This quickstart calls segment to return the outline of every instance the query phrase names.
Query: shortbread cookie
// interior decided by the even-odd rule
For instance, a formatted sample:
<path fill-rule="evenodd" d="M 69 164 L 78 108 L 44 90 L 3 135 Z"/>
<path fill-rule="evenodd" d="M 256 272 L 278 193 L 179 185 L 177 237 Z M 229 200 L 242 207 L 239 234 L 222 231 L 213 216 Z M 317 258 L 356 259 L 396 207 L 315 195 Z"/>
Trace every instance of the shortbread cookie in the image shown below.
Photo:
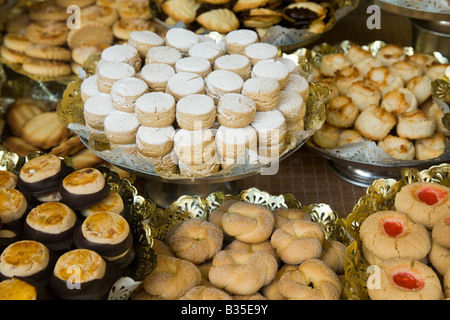
<path fill-rule="evenodd" d="M 140 71 L 141 67 L 141 62 L 140 56 L 136 48 L 128 44 L 117 44 L 103 50 L 101 57 L 101 61 L 98 63 L 109 62 L 121 62 L 126 63 L 134 67 L 136 73 Z"/>
<path fill-rule="evenodd" d="M 256 103 L 257 111 L 268 111 L 276 109 L 280 103 L 280 83 L 276 79 L 267 77 L 254 77 L 249 79 L 244 82 L 242 90 L 242 94 L 250 98 Z"/>
<path fill-rule="evenodd" d="M 254 43 L 247 46 L 244 50 L 243 54 L 248 57 L 252 65 L 255 65 L 258 61 L 268 59 L 274 59 L 277 57 L 279 49 L 274 45 L 270 44 L 271 43 L 257 42 L 259 43 Z"/>
<path fill-rule="evenodd" d="M 98 46 L 95 45 L 91 46 L 83 46 L 77 47 L 72 49 L 71 56 L 73 61 L 81 66 L 84 64 L 84 63 L 90 56 L 98 54 L 102 52 L 103 48 L 104 47 L 100 45 Z"/>
<path fill-rule="evenodd" d="M 181 28 L 172 28 L 167 31 L 165 38 L 165 45 L 171 47 L 175 48 L 184 54 L 188 54 L 187 53 L 191 47 L 199 42 L 197 35 L 193 32 L 187 29 Z"/>
<path fill-rule="evenodd" d="M 217 103 L 222 95 L 226 93 L 240 93 L 242 89 L 244 81 L 239 75 L 231 71 L 227 70 L 213 70 L 205 79 L 206 93 L 214 99 L 215 103 Z"/>
<path fill-rule="evenodd" d="M 142 126 L 153 127 L 159 127 L 163 128 L 173 124 L 176 114 L 176 103 L 173 96 L 164 92 L 149 92 L 138 98 L 135 103 L 135 112 L 137 120 Z"/>
<path fill-rule="evenodd" d="M 169 78 L 175 74 L 174 68 L 169 65 L 164 63 L 159 63 L 153 62 L 148 64 L 147 64 L 141 69 L 140 74 L 141 78 L 146 82 L 149 87 L 151 91 L 165 92 Z"/>
<path fill-rule="evenodd" d="M 128 44 L 132 45 L 137 49 L 141 58 L 145 59 L 149 49 L 156 46 L 162 46 L 164 43 L 164 39 L 156 33 L 148 30 L 144 31 L 135 31 L 131 32 L 128 40 Z"/>
<path fill-rule="evenodd" d="M 158 47 L 153 47 L 149 49 L 146 58 L 145 63 L 148 64 L 153 63 L 157 63 L 166 64 L 174 68 L 176 61 L 182 58 L 181 52 L 175 48 L 166 46 L 156 46 Z"/>
<path fill-rule="evenodd" d="M 3 45 L 1 46 L 0 47 L 0 53 L 3 59 L 11 63 L 23 63 L 29 58 L 26 54 L 18 52 L 11 50 L 5 46 Z"/>
<path fill-rule="evenodd" d="M 239 21 L 237 17 L 234 12 L 226 8 L 220 8 L 207 11 L 201 14 L 196 17 L 196 21 L 203 27 L 208 30 L 215 31 L 225 34 L 239 28 Z"/>
<path fill-rule="evenodd" d="M 56 155 L 59 157 L 63 157 L 70 156 L 76 153 L 85 147 L 78 136 L 75 135 L 70 137 L 59 145 L 52 148 L 49 153 L 52 154 Z"/>
<path fill-rule="evenodd" d="M 62 22 L 53 21 L 47 20 L 37 21 L 29 24 L 26 30 L 26 36 L 28 40 L 34 43 L 39 44 L 52 45 L 57 46 L 64 45 L 68 36 L 68 30 L 66 25 Z"/>
<path fill-rule="evenodd" d="M 219 57 L 215 60 L 214 65 L 214 70 L 226 70 L 234 72 L 240 76 L 244 81 L 250 78 L 251 74 L 252 67 L 249 58 L 243 55 L 237 54 L 227 54 Z"/>
<path fill-rule="evenodd" d="M 174 142 L 175 130 L 173 126 L 169 125 L 169 126 L 162 128 L 148 127 L 144 126 L 140 126 L 137 132 L 136 137 L 136 142 L 139 152 L 143 155 L 149 157 L 158 157 L 163 156 L 171 152 L 174 146 Z"/>
<path fill-rule="evenodd" d="M 120 19 L 113 24 L 112 29 L 113 36 L 119 39 L 124 41 L 129 39 L 131 32 L 136 31 L 144 31 L 148 30 L 150 31 L 154 31 L 151 20 L 146 18 L 134 18 L 130 19 Z"/>
<path fill-rule="evenodd" d="M 144 80 L 139 79 L 135 77 L 130 77 L 128 78 L 120 79 L 113 84 L 110 94 L 113 107 L 117 110 L 121 111 L 135 113 L 135 104 L 137 99 L 149 91 L 148 86 Z"/>
<path fill-rule="evenodd" d="M 25 51 L 32 42 L 30 42 L 23 32 L 17 32 L 15 33 L 8 33 L 4 35 L 3 40 L 3 45 L 7 48 L 15 52 L 17 52 L 24 53 Z"/>
<path fill-rule="evenodd" d="M 76 48 L 82 46 L 109 45 L 113 44 L 114 37 L 111 29 L 107 26 L 99 22 L 90 22 L 84 24 L 79 28 L 75 28 L 70 30 L 67 35 L 67 44 L 71 49 Z"/>
<path fill-rule="evenodd" d="M 60 61 L 51 60 L 35 59 L 28 59 L 23 62 L 22 67 L 24 71 L 34 75 L 52 77 L 56 77 L 68 75 L 72 72 L 70 65 L 64 62 Z"/>
<path fill-rule="evenodd" d="M 113 143 L 120 144 L 131 144 L 135 143 L 136 139 L 136 134 L 140 125 L 136 118 L 135 113 L 130 113 L 118 111 L 113 111 L 106 116 L 104 120 L 104 128 L 105 134 L 109 141 Z"/>
<path fill-rule="evenodd" d="M 253 66 L 252 73 L 252 77 L 267 77 L 272 78 L 276 80 L 280 83 L 280 89 L 282 90 L 286 85 L 288 81 L 289 76 L 287 68 L 285 67 L 283 63 L 274 59 L 265 59 L 267 60 L 262 60 L 258 62 Z"/>
<path fill-rule="evenodd" d="M 224 40 L 226 53 L 231 54 L 243 54 L 245 47 L 251 44 L 259 41 L 258 34 L 254 30 L 246 29 L 240 29 L 238 30 L 234 30 L 226 34 Z"/>
<path fill-rule="evenodd" d="M 223 49 L 218 43 L 210 41 L 204 41 L 196 44 L 191 47 L 188 52 L 188 55 L 192 57 L 204 58 L 209 60 L 212 66 L 214 63 L 216 59 L 224 54 L 224 50 Z"/>
<path fill-rule="evenodd" d="M 29 18 L 34 21 L 65 21 L 68 19 L 69 15 L 64 8 L 50 1 L 46 1 L 45 3 L 41 2 L 37 2 L 31 5 L 29 9 Z"/>
<path fill-rule="evenodd" d="M 131 1 L 125 0 L 116 0 L 116 8 L 119 14 L 120 18 L 125 20 L 140 19 L 148 19 L 152 18 L 152 13 L 150 9 L 149 3 L 145 0 L 135 0 Z"/>
<path fill-rule="evenodd" d="M 115 82 L 121 79 L 131 77 L 135 75 L 135 68 L 129 64 L 122 62 L 104 62 L 98 65 L 97 73 L 97 85 L 100 92 L 106 93 L 110 93 L 112 87 Z"/>
<path fill-rule="evenodd" d="M 77 5 L 82 8 L 92 5 L 97 1 L 93 0 L 80 0 L 82 1 L 77 1 Z M 56 0 L 56 4 L 60 6 L 61 7 L 66 8 L 71 5 L 73 4 L 72 0 Z"/>
<path fill-rule="evenodd" d="M 63 47 L 58 46 L 40 45 L 35 44 L 27 47 L 26 54 L 30 57 L 38 59 L 51 60 L 71 61 L 71 52 Z"/>
<path fill-rule="evenodd" d="M 119 17 L 117 12 L 115 9 L 108 7 L 95 4 L 91 6 L 85 7 L 81 9 L 81 24 L 88 23 L 95 21 L 103 24 L 109 27 L 113 25 L 117 21 Z"/>
<path fill-rule="evenodd" d="M 176 61 L 175 66 L 175 72 L 188 72 L 197 74 L 203 78 L 205 78 L 212 70 L 211 64 L 208 60 L 204 58 L 192 57 L 185 57 Z"/>
<path fill-rule="evenodd" d="M 257 110 L 257 105 L 254 100 L 249 97 L 242 94 L 236 93 L 224 93 L 220 98 L 217 105 L 217 121 L 222 125 L 231 128 L 242 128 L 247 126 L 251 124 L 254 120 Z"/>
<path fill-rule="evenodd" d="M 26 122 L 22 132 L 23 136 L 23 139 L 34 146 L 44 149 L 48 149 L 57 145 L 68 138 L 71 134 L 70 130 L 59 122 L 57 112 L 43 112 Z"/>
<path fill-rule="evenodd" d="M 205 93 L 205 84 L 203 78 L 197 74 L 188 72 L 179 72 L 170 77 L 167 84 L 166 92 L 173 95 L 176 101 L 182 98 L 189 95 L 194 94 L 201 94 Z"/>
<path fill-rule="evenodd" d="M 162 2 L 161 7 L 165 14 L 166 14 L 172 18 L 176 21 L 181 21 L 187 24 L 194 22 L 196 18 L 196 10 L 200 7 L 200 3 L 194 0 L 171 0 Z"/>
<path fill-rule="evenodd" d="M 26 122 L 31 119 L 35 116 L 41 114 L 43 110 L 34 99 L 16 99 L 16 101 L 9 107 L 6 115 L 6 119 L 7 123 L 11 130 L 15 135 L 21 136 L 23 128 Z"/>
<path fill-rule="evenodd" d="M 176 118 L 178 126 L 183 129 L 190 130 L 199 130 L 209 128 L 213 125 L 216 119 L 216 107 L 212 98 L 204 94 L 194 94 L 181 98 L 176 105 Z"/>
<path fill-rule="evenodd" d="M 26 156 L 31 153 L 37 151 L 42 151 L 41 149 L 33 146 L 24 140 L 20 137 L 16 136 L 10 136 L 3 139 L 2 143 L 3 147 L 4 147 L 11 152 L 18 154 L 20 156 Z"/>

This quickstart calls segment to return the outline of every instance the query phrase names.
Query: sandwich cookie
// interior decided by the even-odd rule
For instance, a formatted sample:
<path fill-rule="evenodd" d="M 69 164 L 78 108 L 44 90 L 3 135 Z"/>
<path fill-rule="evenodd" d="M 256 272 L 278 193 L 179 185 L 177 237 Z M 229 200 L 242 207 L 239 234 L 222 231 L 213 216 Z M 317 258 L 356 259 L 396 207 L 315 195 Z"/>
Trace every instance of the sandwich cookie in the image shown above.
<path fill-rule="evenodd" d="M 60 188 L 60 193 L 62 198 L 61 202 L 69 206 L 72 210 L 77 211 L 87 208 L 100 201 L 108 195 L 110 191 L 110 188 L 101 172 L 94 168 L 84 168 L 76 171 L 65 177 Z"/>
<path fill-rule="evenodd" d="M 94 251 L 85 249 L 75 249 L 66 253 L 59 257 L 54 267 L 50 282 L 50 287 L 57 297 L 67 300 L 92 300 L 105 299 L 115 280 L 115 270 L 111 263 L 105 261 L 99 254 Z"/>
<path fill-rule="evenodd" d="M 125 267 L 129 265 L 134 257 L 133 240 L 130 226 L 124 217 L 116 213 L 108 212 L 97 212 L 87 217 L 78 229 L 74 232 L 74 240 L 78 249 L 85 249 L 92 250 L 96 252 L 119 268 Z"/>
<path fill-rule="evenodd" d="M 23 238 L 37 241 L 43 244 L 49 249 L 56 252 L 60 251 L 73 249 L 73 234 L 77 221 L 77 217 L 74 211 L 65 204 L 58 202 L 47 202 L 37 206 L 30 211 L 25 220 L 23 232 Z"/>
<path fill-rule="evenodd" d="M 176 114 L 176 105 L 175 98 L 170 94 L 162 92 L 150 92 L 143 95 L 136 100 L 135 109 L 136 118 L 140 125 L 149 127 L 162 128 L 172 125 L 175 120 Z"/>
<path fill-rule="evenodd" d="M 42 286 L 46 286 L 48 284 L 54 264 L 54 255 L 46 246 L 39 242 L 31 240 L 22 240 L 11 244 L 6 248 L 5 248 L 0 256 L 0 276 L 1 280 L 8 278 L 29 279 Z"/>

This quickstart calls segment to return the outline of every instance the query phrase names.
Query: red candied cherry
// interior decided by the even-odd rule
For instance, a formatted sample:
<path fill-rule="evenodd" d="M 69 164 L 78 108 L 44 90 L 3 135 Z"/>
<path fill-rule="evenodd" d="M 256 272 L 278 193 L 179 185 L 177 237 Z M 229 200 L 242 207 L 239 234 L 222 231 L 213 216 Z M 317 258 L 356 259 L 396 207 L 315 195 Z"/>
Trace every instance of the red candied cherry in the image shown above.
<path fill-rule="evenodd" d="M 434 205 L 441 201 L 441 200 L 447 196 L 447 192 L 431 187 L 426 187 L 418 191 L 417 196 L 419 200 L 429 205 Z"/>
<path fill-rule="evenodd" d="M 410 273 L 406 272 L 402 271 L 404 272 L 398 272 L 394 274 L 392 278 L 394 283 L 400 287 L 410 290 L 414 291 L 418 291 L 422 289 L 424 286 L 424 281 L 422 280 Z"/>
<path fill-rule="evenodd" d="M 396 237 L 402 234 L 405 230 L 404 226 L 402 222 L 398 220 L 390 219 L 392 220 L 387 220 L 382 223 L 382 224 L 384 231 L 388 236 L 392 237 Z"/>

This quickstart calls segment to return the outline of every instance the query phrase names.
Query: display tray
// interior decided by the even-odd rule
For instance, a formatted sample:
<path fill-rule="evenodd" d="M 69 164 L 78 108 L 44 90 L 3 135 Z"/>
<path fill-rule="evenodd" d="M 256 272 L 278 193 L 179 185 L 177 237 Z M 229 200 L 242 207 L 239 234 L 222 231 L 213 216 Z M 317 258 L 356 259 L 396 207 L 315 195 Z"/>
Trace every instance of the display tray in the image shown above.
<path fill-rule="evenodd" d="M 152 248 L 153 236 L 146 220 L 155 215 L 158 210 L 156 204 L 140 195 L 137 190 L 129 180 L 120 178 L 118 173 L 104 166 L 96 167 L 104 176 L 111 189 L 119 193 L 123 200 L 124 204 L 124 208 L 122 215 L 128 222 L 132 231 L 135 253 L 135 257 L 132 263 L 118 275 L 117 280 L 111 289 L 108 296 L 108 300 L 120 300 L 127 299 L 134 288 L 138 286 L 140 282 L 147 278 L 152 271 L 156 266 L 156 256 Z M 0 151 L 0 170 L 6 170 L 18 175 L 22 167 L 27 161 L 43 154 L 39 152 L 32 153 L 24 157 L 8 151 Z M 60 158 L 70 166 L 72 165 L 70 157 Z"/>
<path fill-rule="evenodd" d="M 414 167 L 420 169 L 424 169 L 437 164 L 450 161 L 450 144 L 446 137 L 446 146 L 444 151 L 439 157 L 426 160 L 398 160 L 388 155 L 379 147 L 375 141 L 368 140 L 363 142 L 352 143 L 330 149 L 321 148 L 310 139 L 307 141 L 306 146 L 310 149 L 324 157 L 329 163 L 334 172 L 343 179 L 358 186 L 367 187 L 371 185 L 374 180 L 378 179 L 391 177 L 397 179 L 401 177 L 401 171 L 403 167 Z M 347 53 L 352 42 L 347 40 L 333 46 L 329 44 L 324 43 L 315 47 L 310 50 L 306 49 L 300 49 L 296 52 L 301 56 L 303 56 L 316 67 L 320 66 L 321 60 L 325 54 L 341 52 Z M 446 117 L 448 112 L 448 106 L 440 100 L 446 96 L 448 100 L 449 91 L 448 80 L 444 78 L 432 81 L 432 98 L 443 111 Z M 386 44 L 382 41 L 376 41 L 361 47 L 370 51 L 373 57 Z M 448 59 L 436 52 L 435 57 L 439 63 L 448 63 Z M 411 47 L 404 47 L 404 53 L 406 56 L 411 55 L 416 51 Z"/>
<path fill-rule="evenodd" d="M 255 163 L 239 163 L 223 168 L 216 173 L 205 176 L 188 176 L 177 173 L 166 173 L 157 171 L 151 162 L 124 152 L 120 149 L 111 150 L 108 144 L 99 143 L 91 139 L 85 123 L 83 112 L 83 102 L 81 98 L 80 88 L 83 78 L 69 83 L 57 108 L 58 116 L 61 122 L 78 135 L 85 145 L 98 156 L 122 169 L 147 179 L 180 184 L 210 184 L 238 180 L 255 174 L 273 174 L 278 168 L 279 162 L 288 157 L 299 149 L 322 125 L 325 119 L 325 107 L 324 103 L 330 91 L 325 86 L 310 82 L 309 96 L 306 102 L 306 113 L 304 119 L 304 130 L 293 134 L 287 134 L 285 140 L 286 148 L 278 158 L 265 162 L 259 161 Z M 298 63 L 300 73 L 307 77 L 311 70 L 309 63 L 295 54 L 286 55 Z M 87 76 L 94 73 L 99 56 L 93 56 L 84 65 Z"/>
<path fill-rule="evenodd" d="M 413 18 L 431 20 L 448 20 L 450 13 L 450 3 L 446 0 L 375 0 L 374 3 L 384 10 L 394 13 Z"/>
<path fill-rule="evenodd" d="M 369 264 L 363 255 L 361 247 L 361 241 L 359 235 L 360 226 L 367 217 L 376 212 L 386 210 L 395 210 L 395 196 L 400 191 L 403 186 L 416 182 L 432 182 L 449 187 L 450 185 L 450 164 L 442 164 L 423 170 L 419 170 L 415 168 L 403 168 L 399 180 L 389 178 L 376 180 L 368 187 L 365 195 L 358 200 L 352 211 L 345 219 L 345 228 L 348 232 L 353 240 L 347 248 L 346 265 L 346 291 L 350 299 L 359 300 L 368 300 L 369 298 L 367 291 L 367 281 L 370 274 L 367 269 Z"/>

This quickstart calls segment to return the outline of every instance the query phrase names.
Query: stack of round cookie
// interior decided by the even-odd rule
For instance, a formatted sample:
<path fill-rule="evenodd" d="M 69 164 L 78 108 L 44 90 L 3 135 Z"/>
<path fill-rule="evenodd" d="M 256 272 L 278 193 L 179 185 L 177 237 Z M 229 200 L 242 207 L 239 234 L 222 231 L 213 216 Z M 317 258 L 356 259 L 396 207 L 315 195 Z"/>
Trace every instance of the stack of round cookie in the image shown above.
<path fill-rule="evenodd" d="M 236 30 L 226 35 L 222 42 L 216 43 L 213 39 L 201 37 L 186 29 L 174 28 L 169 30 L 163 38 L 149 31 L 133 31 L 127 43 L 111 46 L 103 51 L 95 74 L 84 80 L 81 86 L 81 94 L 85 103 L 85 121 L 90 127 L 93 119 L 89 106 L 98 104 L 92 101 L 103 95 L 109 95 L 111 107 L 102 115 L 96 133 L 101 135 L 102 131 L 113 149 L 120 147 L 123 151 L 153 162 L 159 171 L 176 172 L 189 176 L 204 176 L 218 172 L 221 164 L 225 167 L 231 164 L 266 162 L 278 159 L 285 149 L 285 138 L 287 133 L 293 133 L 303 130 L 303 120 L 305 113 L 305 100 L 309 93 L 309 83 L 299 75 L 295 63 L 290 59 L 278 57 L 278 49 L 270 44 L 258 42 L 258 35 L 252 30 Z"/>

